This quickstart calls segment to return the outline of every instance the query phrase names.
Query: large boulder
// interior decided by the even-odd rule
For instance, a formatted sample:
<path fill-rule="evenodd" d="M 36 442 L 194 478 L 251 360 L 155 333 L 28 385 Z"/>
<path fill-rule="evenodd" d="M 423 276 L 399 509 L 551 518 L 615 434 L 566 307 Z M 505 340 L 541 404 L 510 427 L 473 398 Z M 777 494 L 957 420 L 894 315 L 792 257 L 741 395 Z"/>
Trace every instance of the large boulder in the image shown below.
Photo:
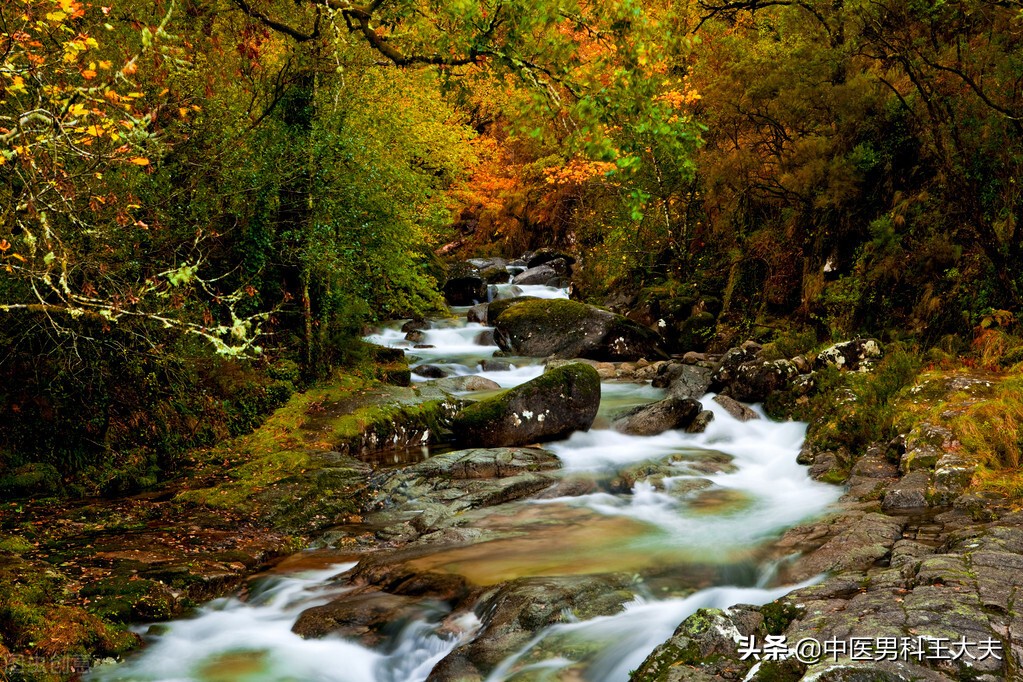
<path fill-rule="evenodd" d="M 606 361 L 629 361 L 664 357 L 659 335 L 653 331 L 614 313 L 581 303 L 563 299 L 526 301 L 512 304 L 502 309 L 489 308 L 489 322 L 496 327 L 495 339 L 500 349 L 519 355 L 535 357 L 582 358 Z"/>
<path fill-rule="evenodd" d="M 625 434 L 641 436 L 650 436 L 659 434 L 669 430 L 688 428 L 702 409 L 702 405 L 694 399 L 679 399 L 670 397 L 657 402 L 632 409 L 616 419 L 612 424 L 613 429 Z"/>
<path fill-rule="evenodd" d="M 447 279 L 443 287 L 443 293 L 448 303 L 453 306 L 471 306 L 487 299 L 487 288 L 478 268 L 467 262 L 460 262 L 452 265 L 449 269 Z"/>
<path fill-rule="evenodd" d="M 573 432 L 589 430 L 596 416 L 601 394 L 599 376 L 594 368 L 579 362 L 552 370 L 537 378 L 502 394 L 470 405 L 455 416 L 451 427 L 457 444 L 484 447 L 507 447 L 566 438 Z"/>

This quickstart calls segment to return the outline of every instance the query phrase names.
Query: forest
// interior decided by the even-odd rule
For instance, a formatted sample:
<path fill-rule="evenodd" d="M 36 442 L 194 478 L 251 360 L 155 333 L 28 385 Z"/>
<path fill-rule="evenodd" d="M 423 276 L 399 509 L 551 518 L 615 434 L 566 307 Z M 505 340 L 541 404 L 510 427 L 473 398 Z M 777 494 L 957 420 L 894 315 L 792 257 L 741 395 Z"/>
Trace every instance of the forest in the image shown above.
<path fill-rule="evenodd" d="M 69 509 L 91 499 L 120 500 L 172 485 L 193 489 L 178 502 L 224 510 L 196 491 L 225 475 L 208 467 L 257 456 L 234 442 L 341 387 L 391 385 L 403 361 L 363 340 L 388 323 L 449 316 L 442 288 L 466 259 L 515 259 L 525 253 L 570 254 L 570 299 L 611 311 L 659 337 L 664 359 L 693 352 L 715 358 L 752 340 L 770 362 L 812 353 L 850 339 L 875 339 L 889 349 L 875 376 L 820 380 L 808 398 L 780 394 L 765 401 L 771 416 L 799 418 L 837 456 L 831 484 L 856 476 L 856 457 L 904 430 L 904 388 L 929 372 L 965 373 L 1008 382 L 955 433 L 957 446 L 987 453 L 972 482 L 980 494 L 1004 496 L 1011 510 L 1022 500 L 1023 404 L 1015 387 L 1023 368 L 1023 3 L 1018 0 L 434 0 L 108 0 L 5 0 L 0 6 L 0 504 L 18 513 L 0 521 L 0 554 L 19 555 L 25 504 Z M 0 653 L 31 649 L 22 616 L 0 604 Z M 36 614 L 43 608 L 12 586 L 8 563 L 0 562 L 0 595 Z M 52 650 L 121 652 L 107 635 Z M 860 411 L 835 412 L 841 390 L 859 397 Z M 308 540 L 306 529 L 278 524 L 291 543 Z"/>

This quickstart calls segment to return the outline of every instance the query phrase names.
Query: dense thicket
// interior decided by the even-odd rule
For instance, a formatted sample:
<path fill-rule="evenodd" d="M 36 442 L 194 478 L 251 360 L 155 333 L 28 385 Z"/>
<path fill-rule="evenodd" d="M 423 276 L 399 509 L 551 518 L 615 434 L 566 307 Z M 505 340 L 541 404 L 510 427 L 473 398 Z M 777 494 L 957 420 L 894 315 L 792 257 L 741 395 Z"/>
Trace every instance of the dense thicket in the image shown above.
<path fill-rule="evenodd" d="M 1023 5 L 1014 1 L 911 2 L 575 1 L 445 3 L 245 0 L 130 1 L 95 7 L 73 0 L 15 0 L 0 8 L 0 472 L 38 461 L 116 489 L 153 480 L 183 449 L 247 429 L 301 381 L 358 358 L 357 335 L 368 320 L 425 314 L 437 306 L 438 246 L 466 255 L 556 245 L 580 254 L 576 294 L 620 306 L 651 325 L 661 321 L 676 350 L 784 335 L 806 345 L 862 331 L 934 341 L 950 333 L 966 341 L 977 324 L 1010 326 L 1023 294 L 1023 247 L 1019 238 L 1023 49 Z"/>

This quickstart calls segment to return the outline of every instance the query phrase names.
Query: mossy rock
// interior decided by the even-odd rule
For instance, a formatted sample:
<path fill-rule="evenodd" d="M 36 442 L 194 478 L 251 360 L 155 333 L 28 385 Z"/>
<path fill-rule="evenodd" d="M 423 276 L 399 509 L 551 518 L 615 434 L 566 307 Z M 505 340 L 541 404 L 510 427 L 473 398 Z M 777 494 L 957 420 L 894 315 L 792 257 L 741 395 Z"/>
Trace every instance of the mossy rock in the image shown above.
<path fill-rule="evenodd" d="M 134 623 L 167 620 L 178 613 L 178 602 L 165 585 L 157 581 L 124 577 L 110 577 L 87 585 L 80 590 L 80 595 L 90 599 L 88 611 L 117 623 Z"/>
<path fill-rule="evenodd" d="M 0 478 L 0 495 L 9 498 L 21 498 L 35 496 L 58 494 L 63 488 L 62 476 L 53 465 L 35 462 L 26 464 L 15 469 L 10 473 Z"/>
<path fill-rule="evenodd" d="M 576 431 L 587 431 L 592 424 L 599 406 L 601 392 L 599 375 L 593 367 L 582 363 L 573 363 L 550 371 L 541 376 L 514 389 L 471 405 L 456 415 L 452 423 L 452 429 L 456 443 L 470 447 L 507 447 L 561 439 Z"/>

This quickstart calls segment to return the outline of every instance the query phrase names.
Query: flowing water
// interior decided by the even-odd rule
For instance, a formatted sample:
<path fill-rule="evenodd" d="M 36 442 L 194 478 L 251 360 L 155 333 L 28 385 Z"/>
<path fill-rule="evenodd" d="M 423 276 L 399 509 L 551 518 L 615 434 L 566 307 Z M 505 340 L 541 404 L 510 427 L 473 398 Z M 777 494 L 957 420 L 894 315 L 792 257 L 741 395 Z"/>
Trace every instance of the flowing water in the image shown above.
<path fill-rule="evenodd" d="M 546 446 L 562 460 L 562 472 L 565 494 L 478 510 L 469 524 L 488 529 L 514 528 L 506 537 L 465 547 L 442 547 L 412 563 L 421 570 L 456 572 L 477 585 L 492 585 L 520 577 L 634 573 L 634 599 L 618 614 L 547 627 L 517 652 L 512 650 L 486 681 L 582 679 L 591 682 L 624 682 L 655 646 L 670 636 L 679 623 L 700 608 L 767 603 L 800 586 L 776 584 L 776 567 L 763 551 L 782 531 L 823 511 L 838 498 L 839 489 L 813 481 L 795 460 L 805 434 L 805 424 L 734 420 L 707 396 L 702 403 L 716 415 L 704 434 L 670 431 L 654 437 L 627 436 L 608 429 L 609 416 L 628 407 L 659 400 L 665 393 L 646 384 L 603 382 L 600 414 L 592 430 Z M 234 597 L 212 601 L 190 618 L 155 627 L 145 650 L 125 664 L 93 673 L 95 680 L 309 681 L 370 682 L 421 682 L 444 656 L 476 634 L 481 625 L 472 611 L 452 614 L 449 607 L 437 603 L 434 612 L 391 631 L 374 650 L 336 636 L 305 640 L 290 631 L 302 610 L 345 596 L 345 581 L 331 580 L 354 565 L 340 562 L 260 578 L 246 600 Z M 543 361 L 531 358 L 501 358 L 508 368 L 482 368 L 499 348 L 482 344 L 487 326 L 465 323 L 464 309 L 455 309 L 456 317 L 436 321 L 417 345 L 405 340 L 400 321 L 386 326 L 367 340 L 406 351 L 413 366 L 435 364 L 453 375 L 482 375 L 508 389 L 543 374 Z M 566 297 L 564 289 L 502 286 L 496 294 Z"/>

